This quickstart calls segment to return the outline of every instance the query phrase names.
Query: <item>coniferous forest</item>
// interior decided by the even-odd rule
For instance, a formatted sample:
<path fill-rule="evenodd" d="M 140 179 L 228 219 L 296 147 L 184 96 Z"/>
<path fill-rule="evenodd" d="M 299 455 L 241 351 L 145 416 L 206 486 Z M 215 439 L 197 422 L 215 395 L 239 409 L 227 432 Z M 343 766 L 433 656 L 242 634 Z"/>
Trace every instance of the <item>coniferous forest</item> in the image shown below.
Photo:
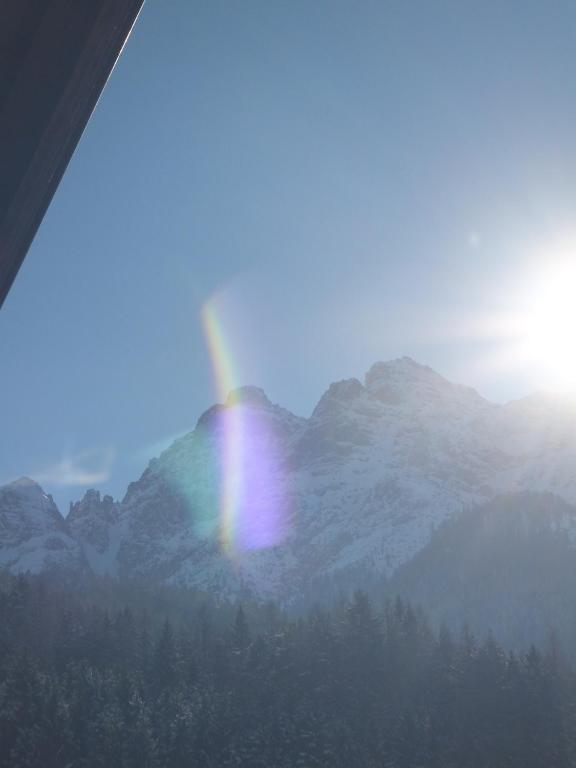
<path fill-rule="evenodd" d="M 420 611 L 399 600 L 376 600 L 361 593 L 299 616 L 286 614 L 273 605 L 219 603 L 193 590 L 137 588 L 103 581 L 79 588 L 65 587 L 45 577 L 4 577 L 0 593 L 0 768 L 224 768 L 229 766 L 300 768 L 559 768 L 576 765 L 576 677 L 551 641 L 548 648 L 517 654 L 506 651 L 491 638 L 478 641 L 465 628 L 456 637 L 444 629 L 433 631 Z"/>

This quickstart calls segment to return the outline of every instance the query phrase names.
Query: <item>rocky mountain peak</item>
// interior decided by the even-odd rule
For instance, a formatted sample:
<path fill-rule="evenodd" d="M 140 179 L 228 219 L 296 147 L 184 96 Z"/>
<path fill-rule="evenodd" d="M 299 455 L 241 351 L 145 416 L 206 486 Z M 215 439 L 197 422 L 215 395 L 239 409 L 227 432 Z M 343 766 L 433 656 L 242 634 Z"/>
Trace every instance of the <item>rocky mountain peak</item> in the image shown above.
<path fill-rule="evenodd" d="M 93 571 L 100 573 L 114 573 L 115 565 L 106 555 L 110 553 L 115 531 L 120 517 L 121 505 L 109 495 L 105 495 L 102 499 L 100 492 L 94 489 L 89 489 L 80 501 L 70 504 L 70 510 L 66 521 L 72 535 L 81 543 L 83 554 Z"/>
<path fill-rule="evenodd" d="M 75 570 L 79 568 L 81 559 L 80 547 L 71 537 L 67 526 L 51 496 L 45 493 L 39 484 L 27 477 L 23 477 L 0 488 L 0 566 L 5 566 L 16 572 L 36 572 L 56 567 L 64 567 Z"/>
<path fill-rule="evenodd" d="M 230 392 L 226 401 L 226 406 L 228 407 L 240 404 L 244 404 L 249 405 L 267 408 L 273 406 L 263 389 L 255 386 L 247 385 L 233 390 Z"/>
<path fill-rule="evenodd" d="M 93 489 L 88 489 L 81 501 L 70 503 L 69 513 L 67 519 L 69 524 L 75 524 L 77 521 L 95 514 L 111 519 L 116 519 L 117 515 L 115 511 L 117 505 L 111 495 L 105 495 L 101 497 L 100 491 Z"/>
<path fill-rule="evenodd" d="M 365 385 L 368 391 L 381 402 L 389 406 L 404 406 L 417 411 L 425 410 L 441 415 L 446 411 L 455 412 L 464 408 L 481 409 L 492 406 L 472 388 L 451 382 L 426 365 L 418 363 L 408 356 L 385 362 L 379 362 L 373 365 L 365 376 Z"/>
<path fill-rule="evenodd" d="M 365 385 L 368 390 L 382 398 L 388 394 L 392 402 L 396 400 L 401 400 L 413 390 L 426 388 L 440 390 L 447 388 L 453 389 L 455 385 L 452 384 L 431 368 L 418 363 L 409 357 L 402 357 L 391 361 L 375 363 L 365 375 Z"/>
<path fill-rule="evenodd" d="M 324 397 L 345 402 L 348 401 L 353 400 L 364 393 L 365 389 L 361 382 L 355 378 L 351 378 L 331 384 Z"/>
<path fill-rule="evenodd" d="M 346 411 L 354 404 L 356 400 L 366 394 L 366 389 L 357 378 L 352 378 L 333 383 L 323 395 L 317 405 L 313 412 L 312 419 L 324 418 L 342 410 Z"/>
<path fill-rule="evenodd" d="M 263 389 L 255 386 L 246 385 L 230 391 L 224 404 L 216 404 L 207 409 L 200 417 L 197 423 L 197 427 L 209 427 L 219 424 L 222 416 L 227 410 L 236 406 L 246 406 L 253 408 L 272 411 L 281 410 L 270 401 Z"/>
<path fill-rule="evenodd" d="M 28 496 L 32 498 L 48 497 L 38 483 L 32 479 L 26 476 L 22 476 L 0 488 L 0 493 L 13 493 L 23 497 Z"/>
<path fill-rule="evenodd" d="M 0 488 L 0 505 L 4 504 L 13 508 L 20 508 L 28 513 L 33 513 L 40 518 L 47 516 L 58 522 L 63 522 L 60 514 L 53 500 L 52 496 L 46 494 L 40 485 L 29 477 L 22 477 Z"/>

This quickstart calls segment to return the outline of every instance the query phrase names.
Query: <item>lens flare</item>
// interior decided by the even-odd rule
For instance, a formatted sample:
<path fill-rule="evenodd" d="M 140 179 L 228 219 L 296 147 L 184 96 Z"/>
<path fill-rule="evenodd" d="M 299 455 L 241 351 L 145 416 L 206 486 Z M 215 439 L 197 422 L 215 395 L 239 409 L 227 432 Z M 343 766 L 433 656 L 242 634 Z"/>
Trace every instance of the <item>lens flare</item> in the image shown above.
<path fill-rule="evenodd" d="M 219 446 L 220 487 L 219 492 L 219 536 L 222 547 L 229 554 L 275 546 L 286 536 L 288 505 L 285 489 L 284 451 L 271 406 L 263 392 L 252 387 L 238 387 L 238 378 L 228 337 L 225 331 L 222 311 L 217 298 L 212 298 L 202 308 L 202 322 L 211 359 L 219 402 L 223 404 L 212 419 Z"/>

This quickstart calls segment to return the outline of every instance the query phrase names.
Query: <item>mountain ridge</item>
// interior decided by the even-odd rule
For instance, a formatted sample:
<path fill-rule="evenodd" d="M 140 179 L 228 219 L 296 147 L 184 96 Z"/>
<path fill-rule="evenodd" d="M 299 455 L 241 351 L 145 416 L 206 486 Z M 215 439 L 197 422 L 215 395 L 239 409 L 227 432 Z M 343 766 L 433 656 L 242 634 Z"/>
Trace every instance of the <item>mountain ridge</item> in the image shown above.
<path fill-rule="evenodd" d="M 467 508 L 480 505 L 503 493 L 527 490 L 554 492 L 570 503 L 576 502 L 576 429 L 576 415 L 556 397 L 548 407 L 541 396 L 503 405 L 491 403 L 472 388 L 450 382 L 435 371 L 407 357 L 373 364 L 362 381 L 354 377 L 331 384 L 307 419 L 272 403 L 260 387 L 247 386 L 231 392 L 225 404 L 215 404 L 201 415 L 194 430 L 180 438 L 149 463 L 139 479 L 130 484 L 121 502 L 90 489 L 63 520 L 66 549 L 80 549 L 75 565 L 106 575 L 198 585 L 227 594 L 246 589 L 265 596 L 305 590 L 309 584 L 354 566 L 389 576 L 426 546 L 434 528 Z M 14 571 L 23 568 L 31 559 L 11 550 L 0 529 L 0 554 Z M 39 557 L 37 567 L 43 569 L 56 559 Z"/>

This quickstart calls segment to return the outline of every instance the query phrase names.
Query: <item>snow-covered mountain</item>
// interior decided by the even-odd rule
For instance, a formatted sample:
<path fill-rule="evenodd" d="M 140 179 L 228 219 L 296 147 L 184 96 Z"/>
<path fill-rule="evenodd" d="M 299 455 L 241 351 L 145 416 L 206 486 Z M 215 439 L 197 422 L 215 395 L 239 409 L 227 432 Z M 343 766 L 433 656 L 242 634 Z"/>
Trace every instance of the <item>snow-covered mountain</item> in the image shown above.
<path fill-rule="evenodd" d="M 35 573 L 54 568 L 76 571 L 84 567 L 81 543 L 72 536 L 67 523 L 62 517 L 51 496 L 45 494 L 39 485 L 28 478 L 23 478 L 0 488 L 0 566 L 18 572 L 27 572 Z"/>
<path fill-rule="evenodd" d="M 0 497 L 0 557 L 13 570 L 50 566 L 53 559 L 33 554 L 38 538 L 28 520 L 57 521 L 70 553 L 80 550 L 87 569 L 122 577 L 191 584 L 227 592 L 249 589 L 268 596 L 303 590 L 315 581 L 352 569 L 391 574 L 425 547 L 434 528 L 448 518 L 511 490 L 548 490 L 576 503 L 576 405 L 550 397 L 537 396 L 503 406 L 490 403 L 472 389 L 451 383 L 432 370 L 406 357 L 372 366 L 363 383 L 354 378 L 331 385 L 307 420 L 271 403 L 261 390 L 249 386 L 232 393 L 227 403 L 212 407 L 199 419 L 196 428 L 151 462 L 139 480 L 131 484 L 121 504 L 90 490 L 63 521 L 48 502 L 38 507 L 42 492 L 36 485 L 29 504 L 8 485 Z M 12 522 L 6 528 L 2 514 Z"/>

